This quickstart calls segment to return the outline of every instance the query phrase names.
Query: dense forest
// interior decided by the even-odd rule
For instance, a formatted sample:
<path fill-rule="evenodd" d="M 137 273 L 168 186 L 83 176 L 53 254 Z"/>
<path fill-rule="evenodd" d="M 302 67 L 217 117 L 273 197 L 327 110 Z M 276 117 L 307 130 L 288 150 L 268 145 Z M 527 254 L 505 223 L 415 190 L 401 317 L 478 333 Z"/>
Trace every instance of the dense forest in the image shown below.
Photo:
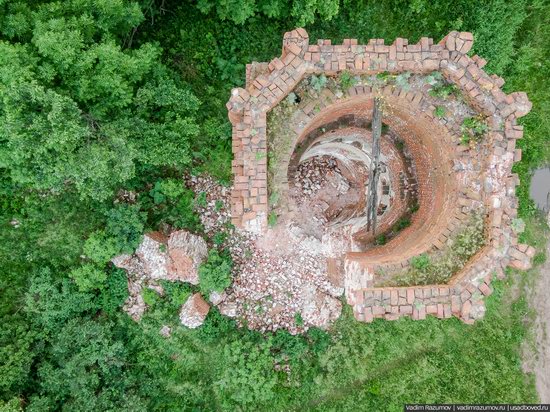
<path fill-rule="evenodd" d="M 523 182 L 518 191 L 521 217 L 527 222 L 523 241 L 540 247 L 545 234 L 528 194 L 530 170 L 550 160 L 547 132 L 550 126 L 550 6 L 545 0 L 386 0 L 202 0 L 187 2 L 164 0 L 25 0 L 0 0 L 0 411 L 28 411 L 335 410 L 401 411 L 404 402 L 537 402 L 532 376 L 522 373 L 520 347 L 529 337 L 529 307 L 521 290 L 537 270 L 522 274 L 510 272 L 507 280 L 496 283 L 486 317 L 471 327 L 455 319 L 358 324 L 347 310 L 330 332 L 314 329 L 303 335 L 261 334 L 240 328 L 213 309 L 202 327 L 193 331 L 178 325 L 177 309 L 189 293 L 189 287 L 166 283 L 166 296 L 146 296 L 150 309 L 138 324 L 120 309 L 127 296 L 125 273 L 108 263 L 114 255 L 134 250 L 144 232 L 165 225 L 202 232 L 193 208 L 197 195 L 177 184 L 185 173 L 207 173 L 230 185 L 231 131 L 225 107 L 231 88 L 244 85 L 245 64 L 280 55 L 282 33 L 303 25 L 312 39 L 383 38 L 388 43 L 401 36 L 416 41 L 423 35 L 438 40 L 452 30 L 470 31 L 475 35 L 474 51 L 488 60 L 487 70 L 506 78 L 505 91 L 526 91 L 534 105 L 531 113 L 520 121 L 525 127 L 522 162 L 515 167 Z M 158 334 L 163 323 L 176 326 L 170 339 Z M 135 202 L 125 202 L 124 192 L 139 193 Z M 291 373 L 274 365 L 289 364 Z M 546 258 L 540 252 L 535 258 L 539 264 Z"/>

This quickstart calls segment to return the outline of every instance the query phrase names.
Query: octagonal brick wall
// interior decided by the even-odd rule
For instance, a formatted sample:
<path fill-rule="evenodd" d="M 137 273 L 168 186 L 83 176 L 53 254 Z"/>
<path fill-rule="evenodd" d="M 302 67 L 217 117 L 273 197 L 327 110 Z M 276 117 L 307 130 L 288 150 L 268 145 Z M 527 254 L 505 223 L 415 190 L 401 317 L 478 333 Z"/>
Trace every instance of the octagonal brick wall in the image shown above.
<path fill-rule="evenodd" d="M 282 55 L 267 63 L 257 63 L 247 66 L 247 88 L 234 88 L 227 106 L 233 129 L 233 161 L 232 222 L 238 227 L 260 234 L 266 230 L 268 214 L 266 116 L 302 79 L 312 74 L 335 75 L 345 70 L 355 74 L 397 73 L 407 71 L 414 73 L 440 71 L 446 80 L 457 85 L 471 106 L 488 117 L 489 128 L 488 139 L 491 152 L 482 172 L 483 186 L 479 192 L 460 189 L 449 175 L 449 162 L 453 156 L 466 156 L 450 130 L 445 130 L 432 116 L 433 107 L 427 108 L 420 93 L 407 92 L 388 86 L 378 91 L 394 102 L 396 119 L 420 120 L 416 123 L 408 121 L 408 129 L 396 130 L 406 138 L 407 133 L 420 136 L 429 156 L 424 156 L 427 168 L 436 164 L 437 172 L 417 167 L 417 173 L 432 174 L 418 177 L 419 182 L 426 182 L 424 197 L 432 196 L 431 210 L 426 209 L 426 219 L 415 223 L 385 247 L 365 253 L 348 253 L 345 264 L 345 281 L 346 297 L 358 319 L 369 321 L 377 317 L 393 319 L 403 316 L 422 318 L 431 313 L 439 317 L 456 316 L 469 323 L 483 312 L 482 297 L 490 293 L 490 280 L 509 264 L 517 268 L 527 268 L 534 251 L 526 245 L 518 245 L 516 234 L 511 230 L 511 221 L 517 216 L 517 200 L 514 193 L 519 178 L 510 172 L 514 162 L 521 159 L 521 151 L 515 147 L 516 140 L 522 137 L 523 131 L 516 120 L 529 112 L 531 105 L 525 93 L 517 92 L 506 95 L 501 89 L 505 80 L 495 75 L 489 75 L 482 70 L 487 61 L 477 56 L 468 56 L 474 40 L 471 33 L 451 32 L 437 44 L 428 38 L 421 38 L 417 44 L 409 44 L 406 39 L 398 38 L 389 46 L 381 39 L 372 39 L 365 45 L 359 45 L 356 39 L 347 39 L 340 45 L 332 45 L 330 40 L 320 40 L 314 45 L 309 45 L 309 37 L 304 29 L 297 29 L 284 34 Z M 488 244 L 461 272 L 456 274 L 447 285 L 401 288 L 372 288 L 372 278 L 377 265 L 405 265 L 411 256 L 445 241 L 457 219 L 461 219 L 460 208 L 481 197 L 488 211 Z M 374 91 L 366 86 L 351 88 L 344 97 L 326 96 L 324 104 L 328 113 L 346 105 L 368 105 Z M 298 141 L 316 122 L 317 114 L 303 110 L 294 116 L 291 125 Z M 429 137 L 428 123 L 441 138 L 441 148 Z M 435 189 L 442 189 L 440 194 L 429 193 Z M 447 144 L 451 150 L 439 150 Z M 405 143 L 415 145 L 412 138 Z M 421 234 L 422 242 L 414 241 Z M 389 125 L 399 129 L 399 124 Z M 400 253 L 396 254 L 398 244 Z"/>

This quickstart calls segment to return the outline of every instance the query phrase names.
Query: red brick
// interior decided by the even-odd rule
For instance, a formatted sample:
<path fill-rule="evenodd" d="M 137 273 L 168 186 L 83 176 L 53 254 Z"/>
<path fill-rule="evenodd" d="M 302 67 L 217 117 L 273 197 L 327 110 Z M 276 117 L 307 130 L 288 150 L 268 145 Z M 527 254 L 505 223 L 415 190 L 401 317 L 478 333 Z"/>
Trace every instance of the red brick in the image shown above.
<path fill-rule="evenodd" d="M 391 292 L 391 304 L 393 305 L 397 305 L 398 303 L 398 291 L 394 289 Z"/>
<path fill-rule="evenodd" d="M 492 292 L 491 288 L 485 283 L 481 283 L 481 284 L 479 287 L 480 292 L 484 295 L 487 296 L 489 296 Z"/>
<path fill-rule="evenodd" d="M 412 305 L 404 305 L 399 307 L 399 312 L 400 314 L 409 315 L 413 313 L 413 309 Z"/>
<path fill-rule="evenodd" d="M 462 305 L 461 317 L 465 320 L 469 319 L 471 308 L 472 305 L 470 300 L 466 300 L 468 301 L 464 302 L 463 307 Z"/>
<path fill-rule="evenodd" d="M 413 304 L 413 303 L 415 299 L 415 293 L 414 289 L 408 289 L 407 292 L 407 302 L 409 305 Z"/>

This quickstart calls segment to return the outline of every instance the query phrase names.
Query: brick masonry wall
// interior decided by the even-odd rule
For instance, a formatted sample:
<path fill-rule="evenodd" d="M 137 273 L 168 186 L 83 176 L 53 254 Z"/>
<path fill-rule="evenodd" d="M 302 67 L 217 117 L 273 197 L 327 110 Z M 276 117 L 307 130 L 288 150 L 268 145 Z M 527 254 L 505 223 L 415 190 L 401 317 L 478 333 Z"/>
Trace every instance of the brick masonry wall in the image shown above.
<path fill-rule="evenodd" d="M 372 39 L 365 45 L 359 45 L 356 39 L 347 39 L 340 45 L 332 45 L 330 40 L 319 40 L 316 45 L 310 45 L 306 30 L 297 29 L 284 34 L 282 55 L 268 63 L 256 63 L 247 67 L 247 87 L 233 90 L 227 106 L 233 129 L 233 161 L 234 187 L 232 193 L 232 221 L 236 226 L 261 234 L 268 226 L 266 116 L 303 78 L 313 74 L 335 75 L 345 70 L 355 74 L 374 74 L 386 71 L 393 73 L 408 71 L 415 73 L 428 73 L 438 69 L 448 81 L 458 86 L 470 105 L 489 118 L 491 153 L 487 156 L 482 172 L 483 187 L 476 191 L 455 189 L 451 179 L 445 178 L 446 162 L 454 156 L 468 156 L 468 152 L 456 143 L 452 150 L 442 150 L 435 145 L 427 145 L 431 152 L 426 166 L 434 166 L 443 171 L 440 175 L 418 176 L 419 184 L 426 181 L 424 190 L 420 189 L 420 196 L 434 196 L 434 192 L 443 189 L 433 203 L 436 213 L 407 229 L 383 250 L 348 255 L 345 264 L 346 297 L 358 319 L 369 321 L 379 316 L 391 320 L 405 315 L 420 319 L 429 313 L 442 318 L 455 316 L 468 323 L 482 316 L 484 311 L 483 297 L 491 293 L 490 282 L 495 275 L 499 276 L 507 265 L 521 269 L 529 268 L 534 249 L 518 244 L 516 235 L 511 229 L 511 220 L 517 216 L 517 200 L 514 193 L 519 180 L 511 171 L 513 163 L 521 159 L 521 151 L 515 148 L 515 141 L 523 136 L 523 130 L 515 121 L 529 112 L 531 105 L 525 93 L 517 92 L 506 95 L 501 89 L 505 80 L 495 75 L 488 75 L 482 70 L 486 62 L 482 57 L 466 55 L 473 45 L 472 33 L 451 32 L 436 45 L 430 38 L 423 38 L 416 44 L 409 45 L 407 39 L 397 38 L 392 45 L 385 45 L 383 39 Z M 461 219 L 466 219 L 460 208 L 481 200 L 489 211 L 488 246 L 446 285 L 403 288 L 372 288 L 372 278 L 377 265 L 406 265 L 412 256 L 434 247 L 441 247 Z M 436 123 L 433 118 L 433 107 L 426 109 L 421 93 L 411 93 L 389 87 L 381 91 L 398 109 L 400 116 L 415 115 L 414 132 L 428 142 L 429 127 L 421 125 L 423 121 Z M 346 99 L 359 101 L 371 99 L 373 90 L 360 86 L 341 99 L 326 95 L 322 113 L 329 113 Z M 292 119 L 297 140 L 316 123 L 316 114 L 303 111 Z M 437 136 L 443 136 L 443 145 L 456 142 L 456 132 L 437 125 Z M 396 254 L 397 244 L 401 253 Z"/>

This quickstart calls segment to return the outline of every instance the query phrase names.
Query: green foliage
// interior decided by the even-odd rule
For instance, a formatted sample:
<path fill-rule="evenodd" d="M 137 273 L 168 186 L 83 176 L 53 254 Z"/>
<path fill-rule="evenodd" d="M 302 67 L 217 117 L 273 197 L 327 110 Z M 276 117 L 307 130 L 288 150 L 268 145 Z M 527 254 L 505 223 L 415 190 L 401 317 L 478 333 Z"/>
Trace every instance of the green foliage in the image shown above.
<path fill-rule="evenodd" d="M 271 340 L 263 340 L 258 342 L 245 341 L 241 342 L 236 341 L 227 345 L 224 350 L 224 356 L 223 371 L 221 377 L 215 384 L 216 390 L 222 401 L 229 408 L 234 405 L 250 406 L 259 407 L 265 405 L 275 397 L 275 388 L 277 381 L 276 375 L 273 369 L 273 362 L 270 354 Z"/>
<path fill-rule="evenodd" d="M 479 116 L 465 118 L 461 126 L 462 138 L 462 143 L 467 144 L 471 142 L 480 142 L 484 137 L 488 130 L 487 123 L 482 115 L 477 115 Z"/>
<path fill-rule="evenodd" d="M 356 78 L 348 71 L 343 71 L 340 75 L 338 80 L 341 88 L 343 91 L 347 91 L 354 86 L 357 82 Z"/>
<path fill-rule="evenodd" d="M 196 197 L 196 202 L 199 207 L 206 207 L 207 205 L 207 203 L 206 192 L 200 192 Z"/>
<path fill-rule="evenodd" d="M 74 269 L 70 272 L 69 276 L 73 278 L 78 287 L 82 291 L 87 291 L 102 288 L 107 276 L 105 272 L 99 268 L 94 264 L 90 263 L 86 263 L 80 267 Z"/>
<path fill-rule="evenodd" d="M 100 300 L 100 305 L 102 310 L 111 315 L 113 315 L 119 311 L 128 297 L 127 276 L 125 271 L 112 267 L 107 273 L 107 278 L 101 291 Z"/>
<path fill-rule="evenodd" d="M 443 77 L 440 71 L 435 71 L 429 74 L 430 75 L 425 76 L 424 81 L 427 84 L 432 86 L 433 91 L 434 87 L 438 87 L 445 86 L 443 83 Z"/>
<path fill-rule="evenodd" d="M 288 104 L 292 105 L 297 103 L 298 101 L 298 97 L 294 92 L 290 92 L 286 97 L 285 99 Z"/>
<path fill-rule="evenodd" d="M 124 253 L 131 254 L 137 247 L 141 241 L 144 228 L 144 213 L 140 212 L 138 205 L 119 204 L 107 212 L 106 234 L 116 240 L 118 250 Z"/>
<path fill-rule="evenodd" d="M 441 83 L 437 83 L 429 90 L 429 94 L 434 97 L 445 99 L 454 94 L 456 95 L 459 91 L 455 84 L 449 84 L 442 82 Z"/>
<path fill-rule="evenodd" d="M 182 182 L 176 179 L 163 179 L 156 182 L 153 188 L 148 194 L 153 198 L 153 202 L 156 204 L 160 204 L 169 201 L 177 199 L 185 193 L 185 190 Z"/>
<path fill-rule="evenodd" d="M 268 225 L 271 227 L 273 227 L 277 225 L 278 217 L 277 213 L 275 211 L 271 211 L 268 216 Z"/>
<path fill-rule="evenodd" d="M 168 411 L 185 410 L 357 410 L 401 410 L 403 404 L 415 401 L 441 403 L 490 401 L 520 403 L 538 401 L 532 380 L 521 372 L 520 345 L 526 340 L 526 299 L 512 291 L 523 291 L 532 271 L 496 284 L 484 319 L 471 326 L 452 320 L 357 323 L 348 309 L 328 333 L 314 328 L 301 337 L 282 332 L 262 335 L 240 328 L 212 307 L 203 327 L 190 331 L 178 326 L 177 310 L 192 290 L 190 286 L 164 282 L 165 296 L 157 295 L 141 323 L 136 323 L 120 310 L 127 296 L 126 273 L 105 264 L 116 240 L 117 250 L 133 251 L 143 231 L 165 224 L 201 230 L 194 208 L 195 194 L 179 184 L 183 170 L 193 173 L 206 171 L 229 184 L 231 177 L 231 129 L 225 106 L 231 88 L 244 85 L 245 63 L 267 61 L 280 53 L 281 33 L 315 17 L 315 24 L 307 26 L 311 44 L 318 38 L 332 39 L 336 45 L 344 38 L 385 38 L 388 45 L 397 37 L 408 37 L 412 45 L 422 36 L 433 37 L 436 42 L 451 30 L 474 32 L 474 52 L 488 60 L 487 70 L 504 76 L 506 92 L 525 90 L 533 103 L 533 112 L 520 120 L 526 135 L 517 143 L 523 151 L 522 161 L 514 167 L 522 180 L 518 192 L 521 218 L 526 222 L 520 239 L 542 250 L 548 236 L 536 219 L 528 188 L 531 169 L 550 160 L 547 132 L 550 128 L 550 48 L 549 6 L 546 2 L 526 0 L 491 0 L 484 2 L 461 0 L 364 2 L 359 0 L 341 2 L 205 1 L 198 4 L 211 9 L 206 17 L 195 7 L 173 2 L 144 2 L 90 0 L 41 1 L 0 3 L 0 232 L 0 409 L 33 411 L 64 410 Z M 84 293 L 68 275 L 85 264 L 94 264 L 106 272 L 101 288 Z M 456 94 L 439 78 L 425 79 L 442 99 Z M 137 200 L 130 206 L 113 197 L 121 187 L 136 192 Z M 476 235 L 458 243 L 460 253 L 470 253 Z M 161 325 L 173 326 L 170 339 L 158 335 Z M 246 30 L 234 30 L 236 21 L 246 21 Z M 290 366 L 291 374 L 275 370 L 275 366 Z M 18 228 L 7 223 L 14 218 L 19 222 Z"/>
<path fill-rule="evenodd" d="M 446 111 L 445 107 L 441 106 L 436 106 L 436 108 L 434 110 L 434 116 L 436 116 L 438 118 L 442 118 L 446 115 Z"/>
<path fill-rule="evenodd" d="M 431 262 L 429 256 L 425 254 L 421 254 L 421 255 L 411 258 L 411 266 L 415 269 L 421 271 L 426 270 L 429 266 Z"/>
<path fill-rule="evenodd" d="M 309 80 L 310 86 L 318 93 L 326 86 L 327 82 L 327 77 L 323 74 L 319 76 L 313 75 L 309 78 Z"/>
<path fill-rule="evenodd" d="M 23 410 L 20 399 L 14 398 L 13 398 L 6 402 L 0 400 L 0 412 L 18 412 Z"/>
<path fill-rule="evenodd" d="M 143 21 L 143 16 L 137 5 L 118 1 L 108 5 L 103 2 L 72 0 L 61 5 L 36 2 L 26 8 L 23 14 L 9 14 L 5 18 L 13 24 L 15 16 L 24 17 L 25 23 L 16 29 L 9 23 L 4 35 L 14 43 L 0 40 L 0 88 L 2 92 L 0 107 L 0 163 L 14 182 L 26 188 L 58 193 L 68 189 L 75 189 L 82 198 L 103 200 L 111 196 L 115 189 L 135 175 L 136 167 L 142 165 L 182 167 L 189 164 L 190 158 L 188 139 L 196 135 L 198 130 L 193 117 L 199 103 L 185 86 L 173 79 L 172 75 L 160 61 L 161 49 L 148 42 L 135 49 L 122 49 L 120 34 Z"/>
<path fill-rule="evenodd" d="M 411 258 L 411 266 L 403 273 L 397 274 L 394 278 L 387 282 L 387 285 L 405 286 L 414 285 L 442 284 L 447 282 L 458 270 L 462 269 L 469 259 L 473 256 L 485 245 L 484 223 L 482 214 L 476 213 L 471 216 L 470 221 L 461 230 L 451 242 L 443 254 L 435 256 L 431 256 L 424 254 Z"/>
<path fill-rule="evenodd" d="M 379 246 L 384 245 L 387 243 L 387 237 L 385 234 L 381 234 L 376 237 L 374 243 Z"/>
<path fill-rule="evenodd" d="M 210 344 L 218 341 L 229 335 L 234 331 L 236 326 L 234 321 L 232 319 L 222 315 L 216 307 L 213 307 L 209 312 L 202 326 L 198 329 L 200 340 Z"/>
<path fill-rule="evenodd" d="M 144 288 L 141 294 L 146 305 L 151 306 L 155 305 L 156 302 L 160 299 L 159 294 L 155 291 L 151 289 L 147 288 Z"/>
<path fill-rule="evenodd" d="M 408 72 L 404 72 L 399 74 L 395 77 L 395 82 L 396 86 L 406 91 L 410 89 L 409 79 L 412 73 Z"/>
<path fill-rule="evenodd" d="M 411 222 L 409 217 L 401 217 L 395 224 L 393 228 L 392 229 L 398 232 L 410 226 L 411 224 Z"/>
<path fill-rule="evenodd" d="M 224 243 L 228 236 L 227 232 L 219 232 L 215 233 L 212 239 L 213 243 L 217 246 L 219 247 L 220 246 Z"/>
<path fill-rule="evenodd" d="M 85 256 L 93 262 L 99 265 L 109 262 L 119 251 L 118 245 L 116 239 L 107 236 L 104 230 L 93 232 L 84 244 L 83 249 Z"/>
<path fill-rule="evenodd" d="M 182 180 L 171 178 L 157 180 L 154 186 L 146 194 L 142 194 L 139 199 L 139 209 L 148 211 L 147 221 L 148 227 L 157 228 L 164 223 L 176 228 L 188 229 L 199 232 L 202 228 L 198 214 L 195 211 L 196 202 L 195 195 L 193 191 L 184 187 Z"/>
<path fill-rule="evenodd" d="M 32 347 L 34 340 L 34 334 L 22 320 L 20 316 L 1 317 L 2 325 L 0 328 L 0 377 L 0 399 L 4 399 L 8 400 L 11 396 L 16 396 L 24 390 L 33 365 L 34 355 L 32 351 Z"/>
<path fill-rule="evenodd" d="M 522 30 L 518 35 L 517 55 L 514 55 L 515 62 L 506 75 L 506 82 L 505 87 L 507 92 L 518 90 L 526 91 L 533 106 L 531 112 L 526 116 L 520 119 L 519 123 L 524 126 L 524 137 L 516 142 L 522 151 L 522 161 L 514 166 L 514 171 L 520 175 L 521 184 L 517 191 L 520 203 L 519 213 L 521 217 L 534 217 L 539 213 L 529 195 L 529 185 L 533 169 L 550 163 L 550 148 L 547 131 L 550 127 L 550 102 L 547 91 L 550 86 L 550 51 L 546 45 L 550 36 L 550 28 L 546 17 L 550 11 L 550 6 L 544 2 L 535 1 L 531 4 Z"/>
<path fill-rule="evenodd" d="M 314 22 L 317 15 L 324 19 L 329 20 L 337 14 L 339 10 L 339 2 L 335 0 L 322 1 L 314 0 L 283 2 L 279 0 L 268 0 L 264 1 L 248 0 L 200 0 L 196 6 L 204 13 L 208 13 L 213 9 L 221 20 L 230 20 L 235 23 L 242 24 L 252 17 L 259 13 L 263 14 L 271 18 L 292 18 L 297 26 L 302 26 Z"/>
<path fill-rule="evenodd" d="M 513 220 L 512 218 L 511 226 L 513 231 L 518 234 L 524 232 L 525 228 L 525 223 L 523 219 L 519 218 L 514 218 Z"/>
<path fill-rule="evenodd" d="M 211 249 L 209 252 L 207 261 L 199 267 L 200 289 L 207 296 L 211 291 L 221 292 L 231 284 L 232 279 L 231 272 L 233 265 L 233 263 L 230 255 L 226 253 L 220 253 L 215 249 Z"/>

